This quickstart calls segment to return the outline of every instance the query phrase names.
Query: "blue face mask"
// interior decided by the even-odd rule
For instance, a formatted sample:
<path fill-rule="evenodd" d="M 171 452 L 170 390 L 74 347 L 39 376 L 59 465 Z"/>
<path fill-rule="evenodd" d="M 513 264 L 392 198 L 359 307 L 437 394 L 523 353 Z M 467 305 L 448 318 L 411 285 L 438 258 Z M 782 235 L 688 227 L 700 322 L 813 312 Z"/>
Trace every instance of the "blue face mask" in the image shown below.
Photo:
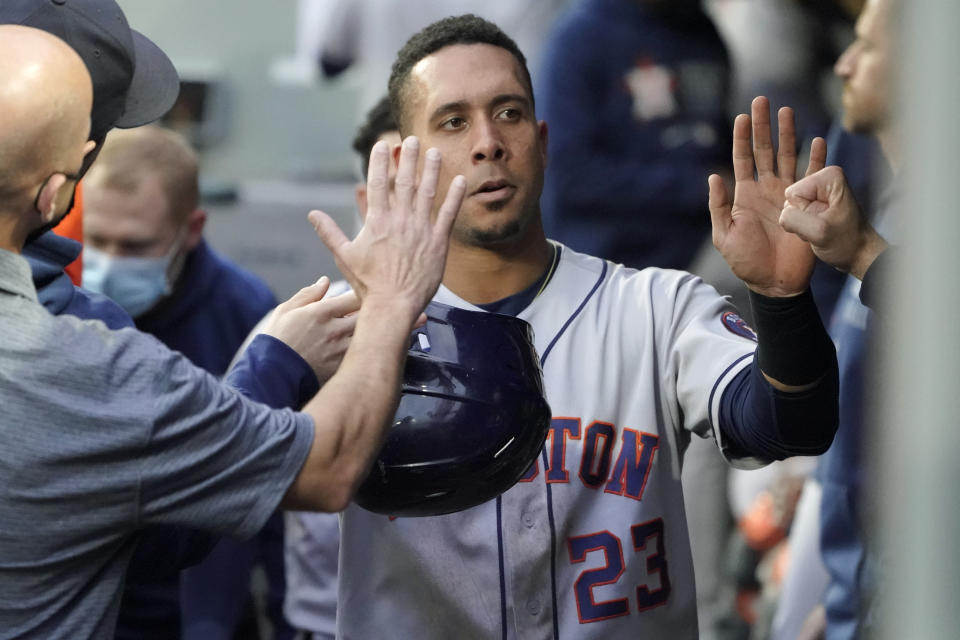
<path fill-rule="evenodd" d="M 83 269 L 82 280 L 84 288 L 107 296 L 116 302 L 135 318 L 150 310 L 163 297 L 171 292 L 171 283 L 176 277 L 170 268 L 172 260 L 180 251 L 178 241 L 164 257 L 119 257 L 110 255 L 91 247 L 85 247 L 83 253 Z"/>

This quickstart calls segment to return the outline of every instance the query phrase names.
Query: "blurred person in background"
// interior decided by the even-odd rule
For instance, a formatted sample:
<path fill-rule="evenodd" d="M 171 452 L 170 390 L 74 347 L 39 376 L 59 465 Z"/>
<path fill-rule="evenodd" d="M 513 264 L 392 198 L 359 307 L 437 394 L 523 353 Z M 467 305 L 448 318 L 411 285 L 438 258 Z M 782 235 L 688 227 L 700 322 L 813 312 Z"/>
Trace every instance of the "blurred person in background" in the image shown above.
<path fill-rule="evenodd" d="M 103 146 L 100 157 L 87 176 L 86 211 L 84 226 L 86 253 L 83 278 L 85 288 L 109 296 L 130 314 L 140 330 L 155 335 L 170 347 L 187 354 L 194 363 L 221 377 L 240 344 L 255 324 L 277 303 L 267 284 L 215 252 L 202 237 L 207 214 L 199 205 L 198 156 L 181 135 L 155 126 L 111 133 Z"/>
<path fill-rule="evenodd" d="M 809 614 L 822 600 L 829 577 L 821 559 L 820 538 L 820 509 L 823 490 L 815 470 L 806 479 L 795 519 L 791 526 L 789 542 L 789 557 L 793 559 L 786 574 L 770 633 L 771 640 L 796 640 Z M 890 168 L 875 137 L 868 134 L 849 132 L 842 127 L 842 114 L 834 122 L 828 135 L 827 164 L 841 172 L 847 181 L 843 193 L 863 206 L 863 211 L 874 211 L 891 197 L 885 186 L 891 184 Z M 844 271 L 818 251 L 817 244 L 812 244 L 818 259 L 818 265 L 813 279 L 820 285 L 827 280 L 821 267 L 829 269 L 831 282 L 839 275 L 841 287 L 836 292 L 842 295 L 844 314 L 850 314 L 852 309 L 848 280 Z M 800 180 L 804 185 L 819 184 L 825 179 L 822 171 Z M 832 316 L 838 325 L 842 323 L 837 314 Z M 864 289 L 860 289 L 860 299 L 864 298 Z"/>
<path fill-rule="evenodd" d="M 850 270 L 829 329 L 837 347 L 840 370 L 840 425 L 833 446 L 819 461 L 816 477 L 822 489 L 819 513 L 819 551 L 827 574 L 820 606 L 812 612 L 800 638 L 855 639 L 877 630 L 876 592 L 883 582 L 878 574 L 883 567 L 868 527 L 874 505 L 862 495 L 866 462 L 863 457 L 865 444 L 872 438 L 872 428 L 865 409 L 876 401 L 877 388 L 866 381 L 873 367 L 870 347 L 876 319 L 860 298 L 862 271 L 846 266 Z M 875 136 L 892 171 L 892 179 L 878 179 L 871 212 L 867 211 L 870 225 L 876 230 L 873 246 L 898 238 L 901 152 L 893 110 L 892 88 L 898 59 L 896 36 L 898 0 L 867 0 L 855 26 L 856 38 L 837 60 L 834 71 L 843 82 L 842 113 L 843 128 L 853 134 Z M 811 177 L 798 190 L 786 190 L 787 200 L 780 222 L 784 228 L 812 240 L 809 217 L 817 210 L 808 185 L 826 181 L 833 189 L 832 198 L 843 196 L 848 184 L 835 178 L 836 167 L 829 167 Z M 796 558 L 791 567 L 802 573 L 812 566 L 816 558 Z M 795 638 L 791 628 L 775 638 Z M 815 241 L 813 251 L 824 255 Z M 791 607 L 790 601 L 784 601 L 782 607 Z"/>
<path fill-rule="evenodd" d="M 540 87 L 540 115 L 551 124 L 548 167 L 542 202 L 545 227 L 551 236 L 573 248 L 634 267 L 687 268 L 698 249 L 709 237 L 710 226 L 703 198 L 703 181 L 709 173 L 728 168 L 730 143 L 728 120 L 730 68 L 726 47 L 698 0 L 584 0 L 558 21 L 546 45 Z"/>
<path fill-rule="evenodd" d="M 84 287 L 117 301 L 133 318 L 138 329 L 153 336 L 220 378 L 252 327 L 277 303 L 265 282 L 216 253 L 202 237 L 207 214 L 199 207 L 198 160 L 195 152 L 179 134 L 156 126 L 109 133 L 99 157 L 86 177 Z M 284 587 L 282 554 L 283 516 L 276 514 L 256 537 L 243 542 L 191 533 L 196 550 L 213 546 L 212 552 L 198 565 L 183 572 L 163 560 L 164 554 L 150 552 L 149 542 L 142 544 L 132 576 L 127 582 L 117 630 L 118 637 L 138 637 L 231 638 L 242 623 L 256 630 L 249 587 L 252 568 L 260 562 L 268 579 L 268 612 L 277 638 L 291 636 L 280 613 Z M 143 560 L 143 579 L 135 578 Z"/>

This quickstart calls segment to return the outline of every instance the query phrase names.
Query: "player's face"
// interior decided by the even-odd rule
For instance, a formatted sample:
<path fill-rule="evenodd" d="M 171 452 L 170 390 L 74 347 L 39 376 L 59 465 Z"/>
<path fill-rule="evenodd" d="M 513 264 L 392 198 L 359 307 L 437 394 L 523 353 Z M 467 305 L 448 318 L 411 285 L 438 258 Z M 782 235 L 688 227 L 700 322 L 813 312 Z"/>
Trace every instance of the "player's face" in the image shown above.
<path fill-rule="evenodd" d="M 844 52 L 835 64 L 835 73 L 845 81 L 842 99 L 844 128 L 856 133 L 875 133 L 887 123 L 890 111 L 892 70 L 891 26 L 888 20 L 889 0 L 868 0 L 856 24 L 856 39 Z"/>
<path fill-rule="evenodd" d="M 438 193 L 444 195 L 454 175 L 463 174 L 467 182 L 466 195 L 454 227 L 453 241 L 469 246 L 492 247 L 513 245 L 530 236 L 529 231 L 539 227 L 539 204 L 546 158 L 546 126 L 536 120 L 531 99 L 518 62 L 508 51 L 491 45 L 471 44 L 446 47 L 423 59 L 412 69 L 409 80 L 410 98 L 406 107 L 412 133 L 421 139 L 421 153 L 433 146 L 442 152 L 442 165 Z"/>

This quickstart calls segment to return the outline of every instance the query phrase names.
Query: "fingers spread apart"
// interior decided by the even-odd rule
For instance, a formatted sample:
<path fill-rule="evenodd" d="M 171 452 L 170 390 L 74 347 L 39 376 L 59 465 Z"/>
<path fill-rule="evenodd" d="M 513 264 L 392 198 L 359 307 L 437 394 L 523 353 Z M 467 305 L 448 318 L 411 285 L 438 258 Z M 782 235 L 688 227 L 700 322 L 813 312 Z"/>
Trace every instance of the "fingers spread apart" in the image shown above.
<path fill-rule="evenodd" d="M 777 172 L 780 177 L 792 181 L 796 179 L 797 154 L 796 147 L 795 119 L 793 109 L 789 107 L 783 107 L 778 110 L 778 137 Z"/>
<path fill-rule="evenodd" d="M 774 174 L 774 156 L 771 132 L 771 125 L 769 111 L 769 103 L 767 99 L 761 96 L 754 99 L 751 105 L 753 144 L 753 154 L 758 176 L 762 177 Z"/>
<path fill-rule="evenodd" d="M 711 174 L 708 179 L 709 191 L 708 206 L 710 213 L 713 232 L 713 242 L 717 246 L 724 236 L 731 219 L 731 206 L 727 189 L 722 178 L 717 174 Z"/>
<path fill-rule="evenodd" d="M 368 204 L 368 217 L 372 212 L 377 213 L 385 211 L 388 207 L 390 186 L 389 181 L 389 174 L 390 152 L 389 146 L 386 142 L 381 140 L 374 145 L 371 151 L 368 167 L 367 192 Z"/>
<path fill-rule="evenodd" d="M 776 156 L 774 152 L 769 100 L 760 95 L 751 102 L 751 115 L 743 114 L 738 115 L 734 122 L 733 139 L 733 159 L 734 177 L 737 182 L 753 180 L 755 171 L 758 178 L 777 176 L 792 182 L 796 177 L 797 158 L 795 120 L 793 110 L 789 107 L 783 107 L 777 111 L 778 140 Z M 821 148 L 817 146 L 810 162 L 819 162 Z"/>
<path fill-rule="evenodd" d="M 395 182 L 395 195 L 398 206 L 404 209 L 412 208 L 414 201 L 414 197 L 417 191 L 417 169 L 420 145 L 418 138 L 409 135 L 402 143 Z"/>

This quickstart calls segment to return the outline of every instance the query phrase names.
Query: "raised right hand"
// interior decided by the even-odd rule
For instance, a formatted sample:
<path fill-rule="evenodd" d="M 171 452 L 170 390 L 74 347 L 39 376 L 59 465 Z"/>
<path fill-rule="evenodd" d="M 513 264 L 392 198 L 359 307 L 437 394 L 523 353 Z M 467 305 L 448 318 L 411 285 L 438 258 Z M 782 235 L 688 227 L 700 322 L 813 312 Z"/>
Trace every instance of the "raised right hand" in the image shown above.
<path fill-rule="evenodd" d="M 814 264 L 814 257 L 809 245 L 781 228 L 778 221 L 784 199 L 784 190 L 795 181 L 796 163 L 796 138 L 793 110 L 785 106 L 778 111 L 779 144 L 775 155 L 773 144 L 768 100 L 760 95 L 751 102 L 751 115 L 741 114 L 735 119 L 733 134 L 733 163 L 735 186 L 732 199 L 720 176 L 714 174 L 709 177 L 709 206 L 713 229 L 713 243 L 730 266 L 734 274 L 755 292 L 772 297 L 789 296 L 801 293 L 808 287 Z M 823 139 L 818 138 L 812 144 L 808 173 L 821 169 L 827 152 Z"/>
<path fill-rule="evenodd" d="M 426 152 L 419 185 L 417 179 L 419 140 L 412 136 L 403 141 L 395 182 L 395 198 L 390 206 L 388 170 L 390 159 L 388 144 L 381 141 L 372 150 L 368 174 L 368 208 L 363 228 L 354 240 L 349 240 L 331 218 L 321 211 L 311 211 L 309 217 L 322 241 L 330 249 L 341 272 L 364 303 L 371 299 L 390 300 L 391 307 L 404 306 L 411 326 L 437 290 L 443 274 L 451 230 L 465 192 L 465 180 L 461 175 L 454 178 L 434 221 L 431 217 L 441 162 L 439 150 L 430 149 Z"/>

